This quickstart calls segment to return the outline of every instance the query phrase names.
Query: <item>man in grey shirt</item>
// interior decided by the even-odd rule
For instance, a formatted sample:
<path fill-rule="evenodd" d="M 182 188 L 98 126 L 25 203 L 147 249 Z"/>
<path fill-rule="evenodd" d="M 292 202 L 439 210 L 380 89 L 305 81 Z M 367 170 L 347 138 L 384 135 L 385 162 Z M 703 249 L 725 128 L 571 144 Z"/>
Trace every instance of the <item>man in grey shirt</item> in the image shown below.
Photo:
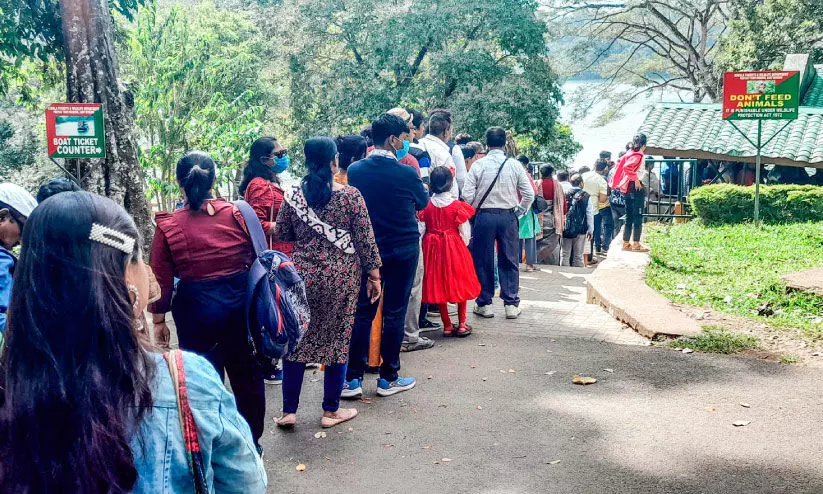
<path fill-rule="evenodd" d="M 491 304 L 494 291 L 494 266 L 495 244 L 498 252 L 498 270 L 503 301 L 507 318 L 516 319 L 522 311 L 519 307 L 519 265 L 521 257 L 519 242 L 519 219 L 531 206 L 534 199 L 534 189 L 524 169 L 519 162 L 505 156 L 506 132 L 502 127 L 490 127 L 485 134 L 489 151 L 486 157 L 475 162 L 467 174 L 463 195 L 465 201 L 477 209 L 472 232 L 472 254 L 477 275 L 481 285 L 481 291 L 474 308 L 474 313 L 482 317 L 494 317 Z"/>

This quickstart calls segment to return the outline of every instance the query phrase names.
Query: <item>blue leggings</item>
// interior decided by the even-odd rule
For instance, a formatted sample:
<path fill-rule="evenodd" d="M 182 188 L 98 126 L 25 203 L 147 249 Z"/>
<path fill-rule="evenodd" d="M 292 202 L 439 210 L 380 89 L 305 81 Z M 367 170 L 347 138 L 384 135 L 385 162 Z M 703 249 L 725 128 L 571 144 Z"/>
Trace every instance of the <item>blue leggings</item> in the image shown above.
<path fill-rule="evenodd" d="M 282 386 L 283 400 L 283 414 L 296 413 L 297 412 L 306 364 L 287 360 L 283 360 L 283 369 L 284 373 Z M 335 412 L 339 409 L 340 398 L 346 375 L 346 364 L 325 365 L 324 388 L 324 396 L 322 407 L 324 411 Z"/>

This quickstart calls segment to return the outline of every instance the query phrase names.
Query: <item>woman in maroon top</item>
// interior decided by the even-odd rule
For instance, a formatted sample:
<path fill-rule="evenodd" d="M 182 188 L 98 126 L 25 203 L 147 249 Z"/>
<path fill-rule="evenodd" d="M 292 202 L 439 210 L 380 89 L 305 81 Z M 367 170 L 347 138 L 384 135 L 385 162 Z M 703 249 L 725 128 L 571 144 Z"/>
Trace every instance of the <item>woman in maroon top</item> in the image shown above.
<path fill-rule="evenodd" d="M 278 175 L 286 170 L 291 162 L 287 151 L 274 137 L 260 137 L 250 147 L 250 158 L 244 170 L 244 176 L 240 186 L 240 193 L 255 211 L 269 240 L 269 249 L 280 251 L 291 257 L 293 249 L 293 242 L 279 242 L 274 236 L 275 220 L 283 201 L 284 192 L 280 185 Z"/>
<path fill-rule="evenodd" d="M 249 267 L 255 258 L 251 240 L 241 213 L 233 204 L 211 196 L 216 170 L 214 160 L 204 153 L 195 151 L 184 155 L 177 163 L 176 176 L 186 198 L 185 206 L 172 213 L 157 213 L 155 219 L 157 224 L 151 251 L 150 264 L 161 288 L 161 298 L 148 308 L 153 315 L 155 331 L 162 338 L 170 332 L 164 320 L 170 309 L 177 329 L 180 348 L 200 354 L 210 361 L 221 377 L 227 372 L 239 411 L 248 423 L 257 446 L 264 429 L 265 402 L 264 387 L 260 366 L 254 359 L 248 344 L 245 309 Z M 181 279 L 175 291 L 174 277 Z"/>

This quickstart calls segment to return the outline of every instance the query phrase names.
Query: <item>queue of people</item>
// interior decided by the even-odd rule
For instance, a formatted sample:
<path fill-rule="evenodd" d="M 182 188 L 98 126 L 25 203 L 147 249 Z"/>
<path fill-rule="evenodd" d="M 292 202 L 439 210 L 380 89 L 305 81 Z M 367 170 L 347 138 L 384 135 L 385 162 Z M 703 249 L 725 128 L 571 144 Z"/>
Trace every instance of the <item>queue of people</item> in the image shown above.
<path fill-rule="evenodd" d="M 208 154 L 192 150 L 178 160 L 175 172 L 184 202 L 176 211 L 156 213 L 156 228 L 147 266 L 138 229 L 124 209 L 108 199 L 81 191 L 72 181 L 55 180 L 40 190 L 37 200 L 17 185 L 0 183 L 0 345 L 0 492 L 183 491 L 264 492 L 267 484 L 260 441 L 265 427 L 265 383 L 282 385 L 282 415 L 274 420 L 279 427 L 296 427 L 304 372 L 308 365 L 322 365 L 324 376 L 321 427 L 332 427 L 357 417 L 357 409 L 341 407 L 341 399 L 358 399 L 370 389 L 364 382 L 376 318 L 380 313 L 379 366 L 375 393 L 383 398 L 415 388 L 416 379 L 401 372 L 401 352 L 430 349 L 435 343 L 419 333 L 438 328 L 444 336 L 467 337 L 473 333 L 467 315 L 470 300 L 475 315 L 491 319 L 497 282 L 507 320 L 520 316 L 519 273 L 524 251 L 527 271 L 536 268 L 535 238 L 549 226 L 561 234 L 564 264 L 578 264 L 585 240 L 603 229 L 610 236 L 608 198 L 603 185 L 609 169 L 598 164 L 593 175 L 572 176 L 543 165 L 537 182 L 527 160 L 512 159 L 510 137 L 501 126 L 487 129 L 485 146 L 464 135 L 455 143 L 451 113 L 439 108 L 425 117 L 417 110 L 396 108 L 377 117 L 362 135 L 308 138 L 303 147 L 307 173 L 295 187 L 283 187 L 280 177 L 290 166 L 290 153 L 274 137 L 261 137 L 252 144 L 238 189 L 255 215 L 215 195 L 216 164 Z M 248 270 L 258 257 L 252 231 L 261 229 L 269 250 L 277 251 L 302 277 L 309 318 L 303 335 L 281 360 L 262 360 L 250 346 Z M 646 139 L 637 136 L 630 151 L 617 165 L 607 187 L 622 192 L 627 212 L 626 249 L 641 250 L 637 203 L 642 203 L 643 186 L 637 176 Z M 169 350 L 171 313 L 180 350 Z M 439 311 L 442 326 L 426 318 L 430 308 Z M 22 243 L 19 262 L 11 250 Z M 232 393 L 223 385 L 227 375 Z"/>

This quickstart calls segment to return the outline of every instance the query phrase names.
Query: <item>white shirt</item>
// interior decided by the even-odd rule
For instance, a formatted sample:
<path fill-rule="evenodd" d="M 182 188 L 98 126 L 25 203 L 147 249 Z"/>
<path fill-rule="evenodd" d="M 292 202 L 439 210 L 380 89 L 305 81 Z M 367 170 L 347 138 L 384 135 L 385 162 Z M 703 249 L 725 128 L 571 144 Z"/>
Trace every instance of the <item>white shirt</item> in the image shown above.
<path fill-rule="evenodd" d="M 455 179 L 461 192 L 464 188 L 467 174 L 467 170 L 462 150 L 457 144 L 452 149 L 451 153 L 455 167 Z"/>
<path fill-rule="evenodd" d="M 564 195 L 568 193 L 572 188 L 572 186 L 569 181 L 563 181 L 559 183 L 563 191 Z"/>
<path fill-rule="evenodd" d="M 521 208 L 521 212 L 528 210 L 534 199 L 534 190 L 524 168 L 517 160 L 507 158 L 502 150 L 496 149 L 491 151 L 483 158 L 474 163 L 468 173 L 463 194 L 465 201 L 476 207 L 491 185 L 502 163 L 506 160 L 499 178 L 480 209 L 492 208 L 501 209 L 513 209 L 517 207 Z M 518 201 L 518 191 L 522 197 Z"/>
<path fill-rule="evenodd" d="M 455 178 L 450 192 L 455 199 L 458 199 L 460 195 L 460 188 L 459 183 L 461 178 L 458 174 L 458 170 L 453 157 L 453 153 L 449 151 L 448 145 L 440 139 L 432 135 L 427 135 L 419 140 L 418 146 L 429 154 L 431 161 L 430 169 L 425 172 L 421 169 L 421 176 L 427 176 L 434 167 L 441 166 L 448 167 L 453 173 Z M 465 178 L 465 162 L 463 162 L 463 181 Z M 456 151 L 461 152 L 462 159 L 462 152 L 458 149 Z"/>

